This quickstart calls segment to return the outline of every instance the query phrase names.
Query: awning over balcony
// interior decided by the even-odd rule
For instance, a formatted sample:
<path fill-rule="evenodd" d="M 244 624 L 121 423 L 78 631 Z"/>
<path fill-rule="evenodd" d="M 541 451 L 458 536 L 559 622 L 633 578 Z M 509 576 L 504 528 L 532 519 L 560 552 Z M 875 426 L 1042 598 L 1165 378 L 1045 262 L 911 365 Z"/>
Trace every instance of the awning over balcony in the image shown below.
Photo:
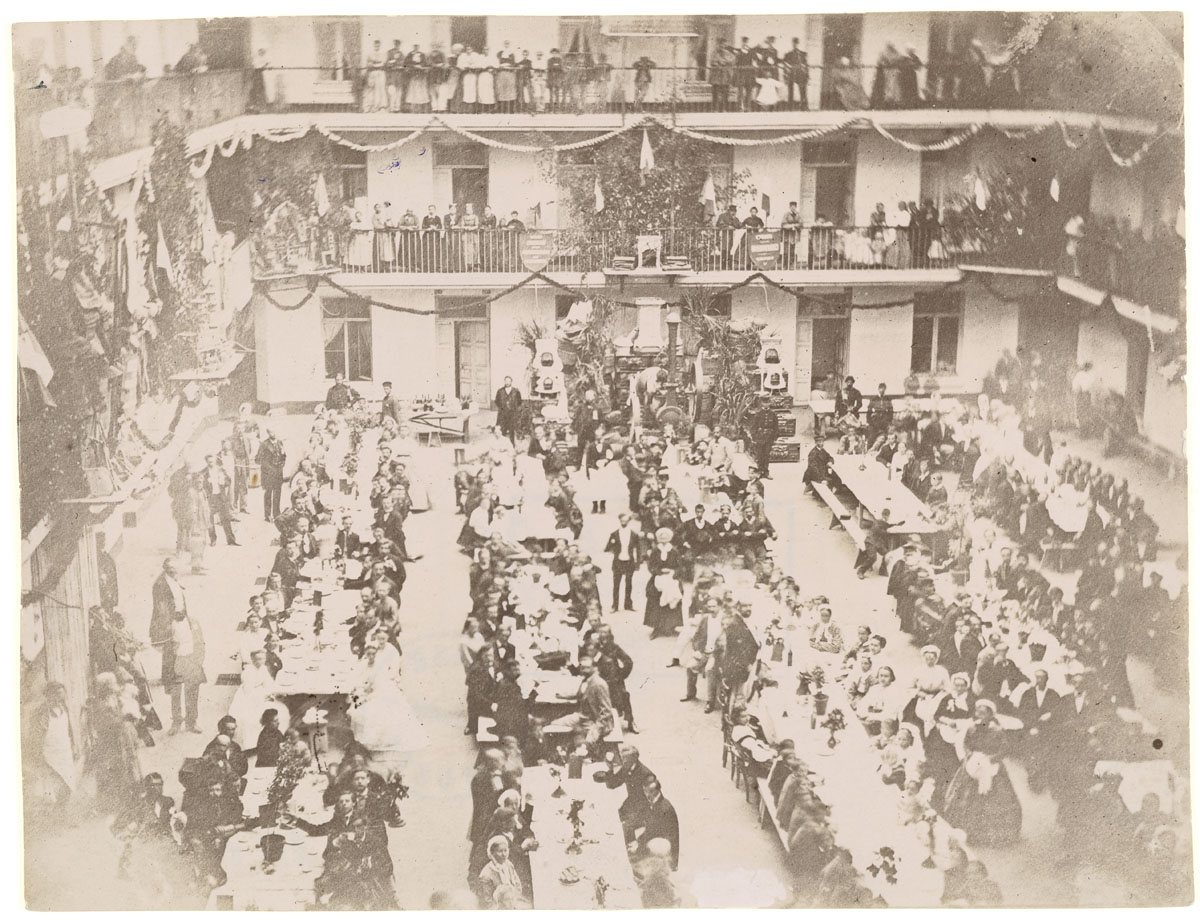
<path fill-rule="evenodd" d="M 1056 279 L 1059 291 L 1098 308 L 1108 301 L 1118 314 L 1155 332 L 1166 334 L 1173 334 L 1179 329 L 1179 322 L 1175 318 L 1153 312 L 1148 305 L 1140 305 L 1121 297 L 1117 297 L 1068 277 L 1060 276 Z"/>

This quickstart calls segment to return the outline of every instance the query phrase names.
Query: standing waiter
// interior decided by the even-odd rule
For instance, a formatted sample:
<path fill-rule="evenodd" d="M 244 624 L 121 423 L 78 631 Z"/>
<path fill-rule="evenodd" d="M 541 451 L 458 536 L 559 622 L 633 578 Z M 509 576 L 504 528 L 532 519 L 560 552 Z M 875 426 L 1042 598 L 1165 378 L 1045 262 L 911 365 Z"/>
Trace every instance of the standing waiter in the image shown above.
<path fill-rule="evenodd" d="M 748 439 L 752 445 L 755 464 L 761 478 L 770 478 L 769 467 L 771 449 L 778 436 L 778 419 L 776 413 L 767 402 L 760 397 L 751 413 L 747 416 L 747 429 Z"/>
<path fill-rule="evenodd" d="M 515 443 L 515 428 L 523 400 L 521 392 L 513 386 L 512 377 L 505 377 L 503 385 L 496 393 L 494 399 L 497 412 L 497 423 L 502 435 L 508 438 L 511 442 Z"/>

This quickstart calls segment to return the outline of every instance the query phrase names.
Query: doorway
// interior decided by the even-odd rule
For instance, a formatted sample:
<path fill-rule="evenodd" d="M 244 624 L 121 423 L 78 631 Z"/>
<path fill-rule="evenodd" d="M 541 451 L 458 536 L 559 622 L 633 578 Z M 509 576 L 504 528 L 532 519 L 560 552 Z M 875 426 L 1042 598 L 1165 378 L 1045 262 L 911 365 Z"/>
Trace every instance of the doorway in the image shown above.
<path fill-rule="evenodd" d="M 459 397 L 466 397 L 485 407 L 490 405 L 491 396 L 490 359 L 490 328 L 487 305 L 479 304 L 476 297 L 438 295 L 436 304 L 437 318 L 436 325 L 437 375 L 442 389 Z"/>
<path fill-rule="evenodd" d="M 451 40 L 451 45 L 462 44 L 465 49 L 469 48 L 476 52 L 481 52 L 487 45 L 487 16 L 456 16 L 451 18 L 450 30 Z"/>
<path fill-rule="evenodd" d="M 451 172 L 452 200 L 459 206 L 460 214 L 465 213 L 465 204 L 473 204 L 475 215 L 482 215 L 484 206 L 488 203 L 489 184 L 488 179 L 488 169 L 484 167 L 453 167 Z"/>
<path fill-rule="evenodd" d="M 846 358 L 845 351 L 849 322 L 847 317 L 814 317 L 812 321 L 812 334 L 811 385 L 812 389 L 824 389 L 832 396 L 834 390 L 823 384 L 829 379 L 834 389 L 841 378 Z"/>
<path fill-rule="evenodd" d="M 859 14 L 840 14 L 823 16 L 823 61 L 821 93 L 821 109 L 839 108 L 833 77 L 837 74 L 836 66 L 844 57 L 854 66 L 861 65 L 861 40 L 863 28 L 863 16 Z"/>

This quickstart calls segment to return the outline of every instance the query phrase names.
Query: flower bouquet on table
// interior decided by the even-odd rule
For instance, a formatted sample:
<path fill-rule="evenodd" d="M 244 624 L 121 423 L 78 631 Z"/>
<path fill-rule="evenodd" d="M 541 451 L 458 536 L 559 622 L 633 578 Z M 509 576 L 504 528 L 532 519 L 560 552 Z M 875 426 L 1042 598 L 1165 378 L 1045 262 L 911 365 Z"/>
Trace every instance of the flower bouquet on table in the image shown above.
<path fill-rule="evenodd" d="M 828 729 L 830 734 L 827 743 L 828 747 L 833 750 L 837 745 L 837 732 L 846 729 L 846 722 L 842 709 L 834 708 L 821 723 L 822 727 Z"/>
<path fill-rule="evenodd" d="M 279 815 L 286 807 L 307 770 L 312 758 L 308 748 L 296 745 L 286 745 L 281 748 L 276 770 L 267 791 L 267 805 L 260 811 L 260 823 L 264 826 L 273 826 Z"/>
<path fill-rule="evenodd" d="M 586 803 L 584 800 L 576 799 L 572 801 L 567 817 L 573 828 L 572 838 L 566 849 L 567 854 L 574 855 L 581 853 L 583 848 L 583 838 L 582 834 L 583 826 L 582 811 Z"/>

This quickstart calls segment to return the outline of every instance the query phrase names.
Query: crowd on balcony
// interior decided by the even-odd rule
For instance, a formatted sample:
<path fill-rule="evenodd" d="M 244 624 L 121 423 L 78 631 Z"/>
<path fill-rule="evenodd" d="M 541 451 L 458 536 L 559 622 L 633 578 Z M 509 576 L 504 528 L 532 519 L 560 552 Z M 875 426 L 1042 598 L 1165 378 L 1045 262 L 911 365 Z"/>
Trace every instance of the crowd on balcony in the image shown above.
<path fill-rule="evenodd" d="M 1185 242 L 1175 229 L 1161 222 L 1153 223 L 1145 230 L 1135 229 L 1128 217 L 1118 219 L 1110 215 L 1090 214 L 1086 218 L 1081 215 L 1073 216 L 1064 227 L 1066 273 L 1093 287 L 1122 296 L 1172 315 L 1179 311 L 1185 270 Z"/>

